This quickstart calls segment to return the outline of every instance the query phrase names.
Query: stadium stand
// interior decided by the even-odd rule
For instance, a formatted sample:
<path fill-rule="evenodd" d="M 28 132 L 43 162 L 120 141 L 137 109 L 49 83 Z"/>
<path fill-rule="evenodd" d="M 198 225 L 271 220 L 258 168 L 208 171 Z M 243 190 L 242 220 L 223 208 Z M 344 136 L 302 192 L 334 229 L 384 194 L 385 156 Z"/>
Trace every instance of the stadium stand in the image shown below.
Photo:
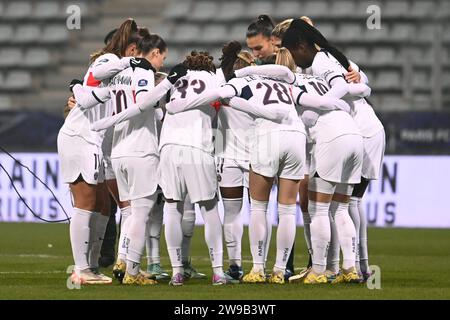
<path fill-rule="evenodd" d="M 228 40 L 239 40 L 245 43 L 245 32 L 248 25 L 258 15 L 264 13 L 271 15 L 277 23 L 290 16 L 308 15 L 314 20 L 319 30 L 365 70 L 373 88 L 373 101 L 379 110 L 444 110 L 450 108 L 450 2 L 446 0 L 381 0 L 377 1 L 337 0 L 229 0 L 190 0 L 178 1 L 154 0 L 150 1 L 140 0 L 123 1 L 117 0 L 62 0 L 26 1 L 0 0 L 0 108 L 14 110 L 39 108 L 59 114 L 67 96 L 66 84 L 74 77 L 81 77 L 88 63 L 89 54 L 101 47 L 104 35 L 128 16 L 135 17 L 139 24 L 149 26 L 152 32 L 160 33 L 169 43 L 169 55 L 166 65 L 167 69 L 178 62 L 192 49 L 208 49 L 218 60 L 221 45 Z M 81 30 L 68 30 L 66 26 L 67 7 L 73 4 L 81 6 Z M 377 5 L 381 7 L 382 30 L 371 30 L 367 28 L 366 21 L 369 16 L 367 10 L 370 5 Z M 429 79 L 442 79 L 433 82 Z"/>

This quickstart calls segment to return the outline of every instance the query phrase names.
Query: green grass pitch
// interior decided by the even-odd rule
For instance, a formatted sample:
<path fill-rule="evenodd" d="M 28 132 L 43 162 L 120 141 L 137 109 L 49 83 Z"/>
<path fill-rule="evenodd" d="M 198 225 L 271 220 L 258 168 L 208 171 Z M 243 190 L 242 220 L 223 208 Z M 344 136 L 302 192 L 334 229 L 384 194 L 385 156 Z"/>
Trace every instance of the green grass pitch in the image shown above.
<path fill-rule="evenodd" d="M 66 285 L 67 276 L 66 269 L 72 262 L 69 240 L 69 224 L 48 224 L 0 223 L 0 299 L 450 299 L 450 230 L 394 229 L 369 229 L 369 244 L 370 264 L 381 267 L 381 290 L 370 290 L 364 285 L 336 285 L 308 286 L 296 284 L 274 285 L 234 285 L 217 287 L 210 285 L 210 280 L 190 280 L 182 287 L 169 287 L 166 281 L 150 287 L 125 287 L 116 283 L 106 286 L 84 286 L 80 289 L 69 290 Z M 203 228 L 196 227 L 192 247 L 193 265 L 210 276 L 211 272 L 203 236 Z M 298 227 L 295 264 L 298 269 L 306 264 L 305 247 L 302 229 Z M 244 269 L 248 271 L 250 267 L 250 257 L 247 230 L 244 235 L 243 249 Z M 163 239 L 162 247 L 162 265 L 168 269 L 169 262 Z M 269 266 L 273 266 L 274 245 L 272 245 Z M 272 244 L 275 243 L 276 231 L 274 227 Z M 111 276 L 111 268 L 103 272 Z"/>

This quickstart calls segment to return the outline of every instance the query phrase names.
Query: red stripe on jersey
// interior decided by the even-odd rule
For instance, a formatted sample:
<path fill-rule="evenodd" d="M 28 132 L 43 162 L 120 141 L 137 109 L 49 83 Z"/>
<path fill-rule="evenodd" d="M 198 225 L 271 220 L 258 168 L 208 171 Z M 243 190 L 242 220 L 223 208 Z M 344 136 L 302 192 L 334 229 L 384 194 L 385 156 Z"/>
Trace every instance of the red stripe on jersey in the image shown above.
<path fill-rule="evenodd" d="M 94 78 L 93 74 L 91 73 L 93 72 L 89 72 L 89 75 L 87 80 L 86 85 L 92 87 L 98 87 L 100 85 L 101 81 Z"/>
<path fill-rule="evenodd" d="M 134 103 L 136 103 L 136 91 L 134 90 L 132 90 L 133 98 Z"/>

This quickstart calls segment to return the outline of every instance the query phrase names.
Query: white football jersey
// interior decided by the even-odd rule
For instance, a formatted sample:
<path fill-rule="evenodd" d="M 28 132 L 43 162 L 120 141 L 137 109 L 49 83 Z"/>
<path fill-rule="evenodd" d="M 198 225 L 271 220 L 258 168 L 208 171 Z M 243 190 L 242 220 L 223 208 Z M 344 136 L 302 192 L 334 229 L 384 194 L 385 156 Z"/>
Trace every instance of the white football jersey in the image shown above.
<path fill-rule="evenodd" d="M 149 108 L 140 115 L 118 124 L 114 128 L 112 147 L 111 158 L 130 157 L 141 157 L 153 154 L 158 155 L 158 137 L 155 120 L 155 108 Z M 152 70 L 147 70 L 140 68 L 134 69 L 130 67 L 115 75 L 109 82 L 108 87 L 115 115 L 130 107 L 137 107 L 136 104 L 143 95 L 143 93 L 154 87 L 154 74 Z"/>
<path fill-rule="evenodd" d="M 216 115 L 216 111 L 209 103 L 195 108 L 174 114 L 166 113 L 163 124 L 160 140 L 160 149 L 164 146 L 169 144 L 188 146 L 196 148 L 212 154 L 214 152 L 213 137 L 213 119 Z M 170 100 L 188 100 L 193 97 L 197 96 L 206 90 L 213 89 L 219 87 L 218 77 L 214 74 L 206 71 L 188 71 L 187 75 L 179 79 L 171 90 Z"/>
<path fill-rule="evenodd" d="M 218 114 L 218 133 L 215 138 L 215 153 L 217 157 L 228 159 L 248 161 L 250 160 L 249 150 L 250 142 L 254 133 L 255 124 L 255 120 L 252 116 L 245 112 L 234 109 L 230 107 L 221 107 L 221 108 Z"/>
<path fill-rule="evenodd" d="M 222 107 L 218 114 L 218 128 L 219 132 L 215 137 L 215 153 L 217 157 L 228 159 L 248 161 L 250 160 L 249 149 L 249 142 L 254 130 L 254 119 L 250 114 L 228 107 Z M 216 72 L 219 84 L 222 85 L 226 83 L 223 71 L 219 68 Z"/>
<path fill-rule="evenodd" d="M 323 111 L 317 109 L 313 109 L 319 116 L 315 125 L 308 130 L 309 140 L 316 143 L 328 142 L 340 136 L 348 134 L 360 134 L 355 122 L 349 114 L 341 110 Z M 305 74 L 296 74 L 296 82 L 295 84 L 301 91 L 320 96 L 324 95 L 330 89 L 324 78 Z M 302 113 L 310 108 L 300 107 L 298 112 Z M 294 96 L 296 102 L 299 98 L 298 95 L 302 93 L 297 90 L 293 91 L 299 93 Z"/>
<path fill-rule="evenodd" d="M 233 87 L 237 96 L 247 100 L 252 104 L 265 107 L 270 110 L 271 106 L 276 106 L 279 108 L 284 108 L 288 110 L 288 116 L 280 124 L 263 118 L 257 118 L 255 121 L 255 134 L 265 134 L 271 131 L 298 131 L 306 134 L 304 123 L 299 118 L 295 106 L 295 102 L 292 96 L 292 86 L 285 82 L 262 76 L 248 76 L 243 78 L 233 78 L 226 84 Z"/>
<path fill-rule="evenodd" d="M 351 114 L 355 121 L 361 133 L 365 137 L 370 137 L 384 129 L 382 124 L 376 115 L 373 109 L 365 98 L 357 99 L 356 100 L 346 96 L 342 98 L 347 102 L 348 102 L 351 108 Z M 345 75 L 348 71 L 330 54 L 324 51 L 322 51 L 317 53 L 312 65 L 313 74 L 325 78 L 328 84 L 336 77 L 343 77 L 345 80 Z M 360 69 L 355 63 L 350 61 L 352 68 L 359 71 Z"/>
<path fill-rule="evenodd" d="M 104 132 L 95 132 L 90 129 L 90 124 L 105 117 L 111 116 L 112 112 L 112 103 L 106 102 L 89 109 L 82 109 L 75 107 L 70 111 L 61 129 L 61 131 L 70 136 L 79 136 L 88 142 L 101 146 L 104 135 Z M 101 87 L 106 85 L 109 81 L 109 79 L 101 81 L 95 79 L 92 73 L 93 68 L 103 65 L 112 61 L 120 60 L 116 55 L 108 53 L 110 54 L 105 54 L 97 58 L 90 66 L 84 78 L 83 85 L 89 87 Z"/>

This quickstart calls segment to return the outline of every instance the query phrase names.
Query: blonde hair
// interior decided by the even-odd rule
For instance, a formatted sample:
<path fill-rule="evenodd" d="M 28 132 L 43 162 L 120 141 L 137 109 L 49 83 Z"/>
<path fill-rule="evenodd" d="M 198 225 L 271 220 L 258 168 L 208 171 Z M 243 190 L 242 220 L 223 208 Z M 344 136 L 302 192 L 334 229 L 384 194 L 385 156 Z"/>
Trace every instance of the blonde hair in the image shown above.
<path fill-rule="evenodd" d="M 280 48 L 276 54 L 276 57 L 275 64 L 284 66 L 288 67 L 291 71 L 295 72 L 297 67 L 293 57 L 289 50 L 287 48 L 283 47 L 281 48 Z"/>
<path fill-rule="evenodd" d="M 272 36 L 276 37 L 281 39 L 293 20 L 294 19 L 287 19 L 283 21 L 276 25 L 272 32 Z"/>
<path fill-rule="evenodd" d="M 290 19 L 286 19 L 275 26 L 272 32 L 272 36 L 274 36 L 278 38 L 282 38 L 284 34 L 289 27 L 293 20 L 291 17 Z M 314 26 L 313 21 L 307 16 L 300 17 L 300 18 L 312 26 Z"/>

